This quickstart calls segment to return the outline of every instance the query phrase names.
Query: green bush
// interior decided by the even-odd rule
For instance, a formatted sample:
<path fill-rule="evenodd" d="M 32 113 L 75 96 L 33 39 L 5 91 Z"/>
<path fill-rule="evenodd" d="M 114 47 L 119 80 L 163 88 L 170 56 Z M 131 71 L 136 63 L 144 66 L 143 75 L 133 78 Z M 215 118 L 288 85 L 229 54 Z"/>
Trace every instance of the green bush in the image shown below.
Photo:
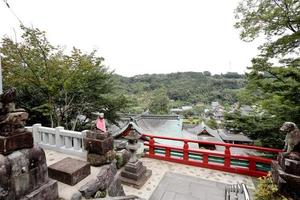
<path fill-rule="evenodd" d="M 278 192 L 278 188 L 273 182 L 271 175 L 271 173 L 267 174 L 269 175 L 259 178 L 259 181 L 255 195 L 255 200 L 289 200 L 283 196 Z"/>

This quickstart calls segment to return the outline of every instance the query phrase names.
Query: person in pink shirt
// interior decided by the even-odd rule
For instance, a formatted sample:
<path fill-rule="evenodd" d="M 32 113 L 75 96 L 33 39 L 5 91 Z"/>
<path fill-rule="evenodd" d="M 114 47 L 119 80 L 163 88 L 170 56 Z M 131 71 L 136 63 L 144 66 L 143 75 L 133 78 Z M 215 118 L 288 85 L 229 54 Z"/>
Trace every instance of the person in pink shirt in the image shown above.
<path fill-rule="evenodd" d="M 104 117 L 104 113 L 99 113 L 98 117 L 96 121 L 96 125 L 97 129 L 101 130 L 102 132 L 106 132 L 106 126 Z"/>

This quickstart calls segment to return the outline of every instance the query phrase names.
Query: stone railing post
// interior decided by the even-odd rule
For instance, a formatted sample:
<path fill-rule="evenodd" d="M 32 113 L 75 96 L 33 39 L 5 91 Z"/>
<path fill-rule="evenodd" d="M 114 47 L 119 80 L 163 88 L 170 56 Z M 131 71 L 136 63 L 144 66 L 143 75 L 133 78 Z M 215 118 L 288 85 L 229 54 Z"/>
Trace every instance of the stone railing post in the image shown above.
<path fill-rule="evenodd" d="M 40 124 L 34 124 L 32 127 L 32 132 L 34 141 L 34 145 L 35 143 L 36 145 L 40 143 L 41 141 L 41 136 L 39 132 L 39 127 L 43 126 Z"/>
<path fill-rule="evenodd" d="M 60 135 L 60 133 L 63 129 L 64 131 L 64 127 L 58 126 L 60 127 L 56 127 L 55 130 L 55 141 L 56 147 L 60 148 L 61 147 L 63 146 L 63 139 Z"/>

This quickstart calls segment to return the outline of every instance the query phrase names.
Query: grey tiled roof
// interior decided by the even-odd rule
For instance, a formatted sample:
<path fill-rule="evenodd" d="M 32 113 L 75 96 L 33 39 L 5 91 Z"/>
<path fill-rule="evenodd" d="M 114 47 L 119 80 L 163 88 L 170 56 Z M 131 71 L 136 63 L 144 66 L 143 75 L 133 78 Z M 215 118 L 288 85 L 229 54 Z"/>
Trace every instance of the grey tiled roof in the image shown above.
<path fill-rule="evenodd" d="M 253 140 L 252 140 L 243 134 L 242 133 L 238 133 L 236 134 L 230 133 L 227 131 L 223 129 L 218 129 L 219 134 L 222 139 L 227 141 L 231 141 L 248 142 L 253 142 Z"/>

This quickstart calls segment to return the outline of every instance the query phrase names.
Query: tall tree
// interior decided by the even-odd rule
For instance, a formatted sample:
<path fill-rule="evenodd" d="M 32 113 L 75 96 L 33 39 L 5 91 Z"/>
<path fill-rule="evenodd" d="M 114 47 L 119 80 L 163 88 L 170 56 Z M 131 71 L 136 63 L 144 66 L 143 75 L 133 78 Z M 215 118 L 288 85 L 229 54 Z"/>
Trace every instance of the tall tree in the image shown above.
<path fill-rule="evenodd" d="M 292 121 L 300 125 L 300 67 L 299 56 L 300 34 L 300 2 L 297 0 L 263 0 L 259 1 L 253 0 L 245 0 L 240 2 L 236 10 L 236 17 L 237 21 L 235 25 L 241 32 L 240 36 L 245 41 L 251 41 L 263 35 L 266 40 L 259 48 L 260 53 L 258 57 L 252 59 L 252 66 L 248 68 L 251 70 L 247 75 L 247 81 L 246 89 L 240 93 L 240 100 L 245 102 L 254 104 L 259 110 L 255 116 L 247 116 L 233 115 L 227 117 L 235 121 L 235 125 L 242 129 L 251 136 L 256 139 L 261 139 L 263 145 L 274 146 L 278 146 L 278 144 L 283 144 L 282 135 L 279 131 L 280 124 L 286 121 Z M 251 125 L 253 134 L 251 133 Z M 230 126 L 230 123 L 226 125 Z"/>
<path fill-rule="evenodd" d="M 113 122 L 117 118 L 116 113 L 126 106 L 127 101 L 122 95 L 118 95 L 116 91 L 116 86 L 112 78 L 112 73 L 104 66 L 102 57 L 97 57 L 95 51 L 87 54 L 82 52 L 74 47 L 70 55 L 65 54 L 61 48 L 51 45 L 43 32 L 38 29 L 29 28 L 22 26 L 23 34 L 20 42 L 11 39 L 7 37 L 3 38 L 2 45 L 0 51 L 3 58 L 3 64 L 4 86 L 15 86 L 19 92 L 19 98 L 18 103 L 32 114 L 31 123 L 42 122 L 46 125 L 57 126 L 62 125 L 68 128 L 78 129 L 88 121 L 92 111 L 101 111 L 106 113 L 106 117 Z M 77 116 L 84 116 L 87 118 L 79 117 Z"/>

